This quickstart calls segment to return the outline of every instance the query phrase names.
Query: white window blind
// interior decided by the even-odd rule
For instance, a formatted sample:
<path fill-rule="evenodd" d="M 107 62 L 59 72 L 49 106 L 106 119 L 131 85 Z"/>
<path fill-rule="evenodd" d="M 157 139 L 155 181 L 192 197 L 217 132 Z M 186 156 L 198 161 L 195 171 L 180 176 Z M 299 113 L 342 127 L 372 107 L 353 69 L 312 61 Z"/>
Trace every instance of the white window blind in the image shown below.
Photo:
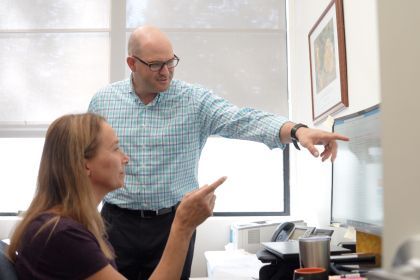
<path fill-rule="evenodd" d="M 43 139 L 39 139 L 50 122 L 62 114 L 86 111 L 90 98 L 101 87 L 113 81 L 129 76 L 129 70 L 125 63 L 124 55 L 129 34 L 137 26 L 145 24 L 156 25 L 165 31 L 171 39 L 176 53 L 181 60 L 175 71 L 175 78 L 204 85 L 219 95 L 242 107 L 251 107 L 287 116 L 288 109 L 287 90 L 286 23 L 285 0 L 141 0 L 114 1 L 94 0 L 0 0 L 0 108 L 0 138 L 3 147 L 0 151 L 23 151 L 16 157 L 2 158 L 1 170 L 3 181 L 0 190 L 0 212 L 16 212 L 26 208 L 34 191 Z M 210 138 L 203 152 L 199 173 L 201 183 L 208 183 L 220 175 L 228 175 L 229 179 L 218 194 L 217 212 L 283 212 L 287 210 L 283 176 L 283 153 L 278 150 L 271 151 L 263 145 L 256 143 L 218 138 Z M 231 162 L 228 167 L 219 171 L 216 167 L 224 160 Z M 262 198 L 271 193 L 273 198 L 269 203 L 262 202 Z M 19 203 L 4 203 L 14 197 L 19 197 Z M 17 176 L 15 170 L 18 166 L 26 176 Z M 233 199 L 241 200 L 241 204 L 232 204 Z M 248 154 L 247 161 L 237 155 Z M 25 165 L 21 164 L 22 159 L 31 163 Z M 264 180 L 255 187 L 258 178 Z"/>
<path fill-rule="evenodd" d="M 174 52 L 182 59 L 175 72 L 175 78 L 189 82 L 201 84 L 213 90 L 217 94 L 229 100 L 239 106 L 251 107 L 288 116 L 287 75 L 286 23 L 285 0 L 241 0 L 219 1 L 163 0 L 143 1 L 127 0 L 127 31 L 131 31 L 134 27 L 145 24 L 152 24 L 164 29 L 173 42 Z"/>
<path fill-rule="evenodd" d="M 86 110 L 88 102 L 95 91 L 100 87 L 108 83 L 109 71 L 109 1 L 60 0 L 56 1 L 9 0 L 0 2 L 0 108 L 0 122 L 43 123 L 49 123 L 56 118 L 66 113 L 81 112 Z"/>

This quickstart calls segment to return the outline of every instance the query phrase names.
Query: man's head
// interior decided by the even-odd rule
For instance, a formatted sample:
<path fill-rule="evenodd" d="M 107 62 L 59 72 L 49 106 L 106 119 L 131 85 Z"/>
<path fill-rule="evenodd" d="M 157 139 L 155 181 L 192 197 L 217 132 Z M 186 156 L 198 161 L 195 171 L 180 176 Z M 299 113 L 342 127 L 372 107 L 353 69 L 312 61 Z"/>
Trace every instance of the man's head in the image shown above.
<path fill-rule="evenodd" d="M 143 26 L 134 30 L 129 39 L 128 46 L 128 52 L 127 63 L 132 72 L 134 86 L 137 94 L 141 97 L 161 92 L 167 90 L 173 77 L 174 72 L 174 68 L 177 64 L 178 60 L 173 51 L 172 45 L 169 39 L 162 31 L 155 27 L 151 26 Z"/>

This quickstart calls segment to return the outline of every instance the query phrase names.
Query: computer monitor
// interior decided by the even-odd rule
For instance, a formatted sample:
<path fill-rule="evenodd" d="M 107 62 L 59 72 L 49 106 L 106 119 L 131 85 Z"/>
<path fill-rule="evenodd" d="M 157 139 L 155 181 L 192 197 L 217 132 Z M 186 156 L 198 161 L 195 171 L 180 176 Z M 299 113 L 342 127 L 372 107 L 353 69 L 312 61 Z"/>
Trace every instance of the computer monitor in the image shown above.
<path fill-rule="evenodd" d="M 377 235 L 381 235 L 383 224 L 383 181 L 382 154 L 380 136 L 380 109 L 379 104 L 356 113 L 338 118 L 334 122 L 333 131 L 344 135 L 350 138 L 350 142 L 338 141 L 338 155 L 332 166 L 332 178 L 331 223 L 354 227 L 358 231 Z"/>

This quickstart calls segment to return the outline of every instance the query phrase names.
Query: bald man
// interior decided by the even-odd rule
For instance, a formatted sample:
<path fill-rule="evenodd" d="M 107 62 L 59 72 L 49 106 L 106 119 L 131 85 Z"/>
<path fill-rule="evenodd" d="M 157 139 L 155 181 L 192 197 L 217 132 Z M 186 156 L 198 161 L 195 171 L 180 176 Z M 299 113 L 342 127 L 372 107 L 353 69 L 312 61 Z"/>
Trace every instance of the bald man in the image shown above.
<path fill-rule="evenodd" d="M 119 271 L 129 279 L 147 279 L 159 261 L 165 245 L 178 203 L 184 195 L 198 187 L 198 177 L 197 168 L 200 155 L 208 136 L 217 135 L 228 138 L 256 141 L 266 144 L 270 148 L 283 148 L 291 141 L 299 149 L 298 142 L 316 157 L 320 156 L 323 161 L 329 158 L 334 161 L 337 151 L 337 140 L 348 141 L 346 137 L 337 134 L 310 128 L 302 124 L 295 124 L 284 117 L 248 108 L 239 108 L 202 87 L 173 79 L 174 71 L 179 61 L 167 36 L 158 28 L 151 26 L 143 26 L 134 30 L 129 39 L 127 63 L 132 72 L 130 78 L 109 85 L 98 92 L 90 102 L 89 111 L 103 115 L 116 131 L 120 140 L 120 145 L 130 158 L 130 162 L 126 168 L 125 187 L 108 194 L 105 198 L 102 215 L 109 224 L 108 234 L 117 256 L 116 261 Z M 191 238 L 189 251 L 185 261 L 182 279 L 189 279 L 195 240 L 195 233 Z M 315 145 L 323 145 L 324 149 L 320 155 Z"/>

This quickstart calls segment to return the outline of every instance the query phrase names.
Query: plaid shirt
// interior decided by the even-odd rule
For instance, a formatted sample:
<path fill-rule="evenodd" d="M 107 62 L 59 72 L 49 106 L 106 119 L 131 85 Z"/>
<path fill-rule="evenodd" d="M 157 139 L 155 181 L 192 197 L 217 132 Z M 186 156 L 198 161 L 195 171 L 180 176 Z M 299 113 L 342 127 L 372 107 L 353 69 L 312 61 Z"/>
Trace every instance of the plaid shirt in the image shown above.
<path fill-rule="evenodd" d="M 172 206 L 182 199 L 184 195 L 198 187 L 198 164 L 201 152 L 209 135 L 217 135 L 229 138 L 256 141 L 266 144 L 270 148 L 284 148 L 279 139 L 279 131 L 281 127 L 288 119 L 248 108 L 238 108 L 227 101 L 215 95 L 210 91 L 198 85 L 193 85 L 177 80 L 173 80 L 168 90 L 159 94 L 152 102 L 146 105 L 136 95 L 130 79 L 126 79 L 109 85 L 101 90 L 93 97 L 89 106 L 89 111 L 104 116 L 116 132 L 119 138 L 121 147 L 130 158 L 129 163 L 126 167 L 125 187 L 112 192 L 105 197 L 105 201 L 125 208 L 134 209 L 155 210 Z"/>

